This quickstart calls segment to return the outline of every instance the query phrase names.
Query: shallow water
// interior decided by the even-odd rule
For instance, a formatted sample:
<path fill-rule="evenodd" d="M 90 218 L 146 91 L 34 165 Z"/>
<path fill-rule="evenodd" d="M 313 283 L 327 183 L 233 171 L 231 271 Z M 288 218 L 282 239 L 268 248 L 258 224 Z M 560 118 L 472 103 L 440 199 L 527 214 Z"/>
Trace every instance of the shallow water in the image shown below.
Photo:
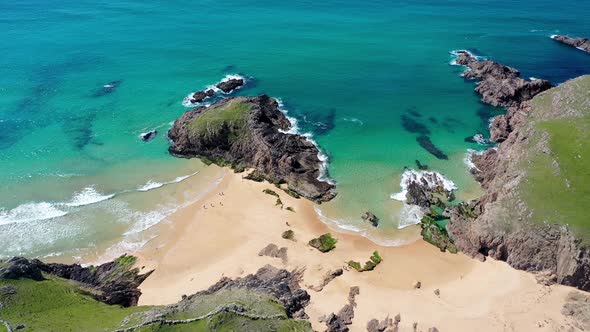
<path fill-rule="evenodd" d="M 389 196 L 397 191 L 404 166 L 415 167 L 415 159 L 444 174 L 459 186 L 459 197 L 471 197 L 478 189 L 463 161 L 467 150 L 482 148 L 464 141 L 464 137 L 487 132 L 488 117 L 499 112 L 479 103 L 472 84 L 459 77 L 462 68 L 449 66 L 451 49 L 466 49 L 520 69 L 523 76 L 549 79 L 556 84 L 590 71 L 590 56 L 548 39 L 554 33 L 590 36 L 590 2 L 579 2 L 569 7 L 555 1 L 391 1 L 368 2 L 351 0 L 288 3 L 276 1 L 135 1 L 7 0 L 0 2 L 0 70 L 0 256 L 61 254 L 72 255 L 100 244 L 112 242 L 131 231 L 155 223 L 181 203 L 177 197 L 196 197 L 203 188 L 186 188 L 181 181 L 147 191 L 136 190 L 151 182 L 170 182 L 204 168 L 198 161 L 170 158 L 165 133 L 171 122 L 187 110 L 181 103 L 188 93 L 214 83 L 231 72 L 254 78 L 238 94 L 268 94 L 282 99 L 289 114 L 297 119 L 301 132 L 309 132 L 330 158 L 329 175 L 338 182 L 339 197 L 319 209 L 326 218 L 363 232 L 380 243 L 399 244 L 409 231 L 397 231 L 402 204 Z M 440 161 L 419 146 L 416 136 L 427 132 L 434 144 L 450 157 Z M 364 210 L 371 210 L 384 221 L 378 230 L 371 229 L 359 219 Z M 138 134 L 157 128 L 159 136 L 149 143 L 140 142 Z M 102 89 L 111 82 L 118 82 L 113 89 Z M 80 205 L 112 196 L 108 199 L 88 205 Z"/>

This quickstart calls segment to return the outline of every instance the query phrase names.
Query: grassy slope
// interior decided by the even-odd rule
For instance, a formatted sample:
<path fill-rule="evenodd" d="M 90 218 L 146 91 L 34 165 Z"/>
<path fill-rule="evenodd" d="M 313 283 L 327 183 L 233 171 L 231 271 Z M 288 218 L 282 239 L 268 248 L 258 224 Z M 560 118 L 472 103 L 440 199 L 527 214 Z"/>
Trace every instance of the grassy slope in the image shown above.
<path fill-rule="evenodd" d="M 209 108 L 201 115 L 189 123 L 188 128 L 192 136 L 207 137 L 211 136 L 213 133 L 217 133 L 224 124 L 234 128 L 238 135 L 229 138 L 231 142 L 232 139 L 237 140 L 241 136 L 243 130 L 247 130 L 246 123 L 248 118 L 247 116 L 252 107 L 252 104 L 244 101 L 244 99 L 238 98 L 220 106 Z"/>
<path fill-rule="evenodd" d="M 283 307 L 266 295 L 242 289 L 232 290 L 223 290 L 215 294 L 200 297 L 193 300 L 191 304 L 179 311 L 169 313 L 163 307 L 139 307 L 123 308 L 119 306 L 111 306 L 97 301 L 82 292 L 76 284 L 62 279 L 52 277 L 45 281 L 37 282 L 29 279 L 13 280 L 0 280 L 0 287 L 12 284 L 17 290 L 15 295 L 0 295 L 0 303 L 4 304 L 0 312 L 0 318 L 10 322 L 13 327 L 23 323 L 29 331 L 112 331 L 119 328 L 132 326 L 140 323 L 144 313 L 164 313 L 165 319 L 184 319 L 196 317 L 209 313 L 219 306 L 235 303 L 244 307 L 249 314 L 269 316 L 280 314 L 285 319 L 254 320 L 230 313 L 220 313 L 208 319 L 188 324 L 170 326 L 150 325 L 142 328 L 138 331 L 233 331 L 243 330 L 260 331 L 311 331 L 311 327 L 307 321 L 292 320 L 287 318 Z M 120 325 L 124 319 L 126 324 Z"/>
<path fill-rule="evenodd" d="M 541 222 L 568 224 L 587 241 L 590 241 L 590 221 L 587 216 L 590 205 L 590 76 L 571 81 L 540 96 L 533 100 L 533 117 L 542 119 L 531 123 L 536 134 L 531 140 L 531 148 L 543 141 L 547 142 L 550 153 L 536 153 L 525 165 L 528 177 L 520 185 L 520 193 L 527 205 L 533 212 L 532 219 Z M 558 112 L 563 115 L 553 116 Z"/>

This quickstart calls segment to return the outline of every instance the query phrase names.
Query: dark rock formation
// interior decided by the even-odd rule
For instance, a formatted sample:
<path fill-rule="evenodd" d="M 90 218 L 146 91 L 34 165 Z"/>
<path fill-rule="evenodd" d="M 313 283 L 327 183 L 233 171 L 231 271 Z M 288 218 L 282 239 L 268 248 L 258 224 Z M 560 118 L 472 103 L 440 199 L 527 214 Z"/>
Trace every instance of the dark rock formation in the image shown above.
<path fill-rule="evenodd" d="M 419 160 L 415 160 L 416 167 L 420 170 L 428 170 L 428 165 L 424 164 L 422 164 Z"/>
<path fill-rule="evenodd" d="M 423 124 L 411 117 L 404 114 L 402 114 L 400 118 L 401 120 L 402 127 L 407 131 L 411 133 L 415 133 L 423 135 L 428 135 L 431 133 L 429 129 Z"/>
<path fill-rule="evenodd" d="M 337 269 L 333 271 L 328 271 L 318 286 L 309 286 L 309 288 L 317 292 L 321 292 L 325 286 L 331 282 L 331 281 L 337 277 L 341 276 L 343 273 L 343 269 Z"/>
<path fill-rule="evenodd" d="M 115 91 L 115 90 L 122 82 L 122 80 L 115 80 L 117 81 L 112 81 L 102 87 L 92 95 L 95 97 L 100 97 L 111 93 Z"/>
<path fill-rule="evenodd" d="M 505 141 L 508 137 L 513 128 L 526 121 L 527 114 L 530 109 L 528 101 L 516 106 L 511 107 L 507 110 L 506 114 L 500 115 L 494 118 L 491 124 L 490 129 L 490 141 L 498 143 Z"/>
<path fill-rule="evenodd" d="M 313 201 L 320 202 L 330 201 L 335 195 L 334 185 L 319 179 L 323 176 L 322 162 L 318 156 L 319 151 L 315 144 L 300 135 L 284 133 L 290 126 L 289 121 L 279 109 L 276 99 L 263 95 L 258 97 L 238 97 L 225 99 L 217 102 L 209 107 L 199 107 L 186 113 L 175 122 L 168 135 L 173 144 L 169 149 L 171 154 L 183 157 L 201 157 L 221 165 L 228 165 L 234 167 L 250 167 L 272 183 L 287 183 L 291 190 Z"/>
<path fill-rule="evenodd" d="M 422 147 L 433 155 L 438 159 L 447 160 L 448 156 L 433 144 L 429 136 L 422 135 L 416 138 L 416 139 L 420 146 Z"/>
<path fill-rule="evenodd" d="M 191 103 L 199 103 L 206 99 L 214 96 L 215 95 L 215 91 L 212 89 L 208 89 L 196 92 L 195 92 L 190 100 Z"/>
<path fill-rule="evenodd" d="M 190 302 L 191 298 L 203 295 L 213 294 L 223 289 L 247 289 L 266 294 L 272 297 L 285 307 L 286 312 L 289 318 L 307 318 L 304 309 L 310 301 L 310 295 L 298 286 L 302 276 L 302 271 L 296 271 L 290 272 L 283 269 L 278 269 L 267 264 L 255 273 L 242 278 L 232 279 L 224 277 L 214 285 L 208 289 L 197 293 L 188 297 L 178 305 L 182 305 L 182 302 Z"/>
<path fill-rule="evenodd" d="M 432 206 L 443 206 L 448 202 L 454 200 L 454 192 L 445 187 L 444 178 L 439 174 L 435 172 L 422 172 L 419 176 L 414 173 L 406 178 L 404 184 L 407 188 L 406 199 L 406 203 L 412 205 L 416 205 L 422 208 L 428 209 Z"/>
<path fill-rule="evenodd" d="M 230 93 L 234 90 L 244 85 L 245 83 L 244 79 L 240 78 L 231 78 L 222 81 L 215 86 L 225 93 Z"/>
<path fill-rule="evenodd" d="M 285 247 L 280 248 L 279 249 L 277 245 L 271 243 L 261 250 L 258 255 L 261 256 L 266 256 L 276 258 L 280 258 L 284 264 L 285 263 L 286 263 L 288 258 L 287 257 L 287 248 Z"/>
<path fill-rule="evenodd" d="M 141 283 L 150 275 L 152 271 L 145 274 L 140 274 L 138 269 L 131 269 L 131 265 L 135 262 L 135 258 L 130 256 L 123 256 L 114 261 L 97 266 L 83 267 L 77 264 L 73 264 L 69 265 L 65 264 L 51 263 L 47 264 L 35 259 L 31 260 L 20 257 L 16 257 L 6 262 L 4 266 L 0 268 L 0 278 L 14 279 L 27 278 L 39 281 L 44 279 L 41 272 L 62 278 L 79 282 L 92 289 L 93 293 L 92 296 L 102 302 L 109 304 L 115 304 L 127 307 L 136 305 L 141 292 L 138 288 Z"/>
<path fill-rule="evenodd" d="M 554 40 L 567 45 L 570 46 L 575 47 L 583 51 L 590 53 L 590 39 L 586 38 L 573 38 L 561 35 L 554 35 L 550 37 Z"/>
<path fill-rule="evenodd" d="M 145 142 L 149 141 L 155 138 L 157 134 L 157 130 L 153 130 L 145 133 L 141 133 L 140 136 L 140 138 Z"/>
<path fill-rule="evenodd" d="M 351 325 L 354 317 L 354 309 L 356 306 L 356 296 L 360 293 L 358 287 L 354 286 L 349 289 L 348 303 L 343 307 L 342 307 L 338 314 L 332 313 L 329 315 L 320 317 L 319 321 L 325 323 L 327 327 L 326 332 L 346 332 L 350 330 L 347 325 Z"/>
<path fill-rule="evenodd" d="M 362 217 L 361 215 L 362 220 L 369 222 L 375 227 L 377 227 L 379 224 L 379 218 L 375 216 L 372 212 L 366 211 L 368 212 L 363 213 Z"/>
<path fill-rule="evenodd" d="M 477 80 L 478 84 L 475 91 L 482 96 L 482 102 L 495 106 L 499 106 L 506 107 L 515 106 L 525 101 L 532 99 L 535 95 L 552 87 L 552 85 L 549 81 L 543 80 L 526 81 L 520 77 L 520 72 L 513 68 L 488 60 L 480 61 L 468 52 L 459 50 L 456 62 L 460 65 L 467 66 L 469 69 L 463 73 L 465 78 Z"/>

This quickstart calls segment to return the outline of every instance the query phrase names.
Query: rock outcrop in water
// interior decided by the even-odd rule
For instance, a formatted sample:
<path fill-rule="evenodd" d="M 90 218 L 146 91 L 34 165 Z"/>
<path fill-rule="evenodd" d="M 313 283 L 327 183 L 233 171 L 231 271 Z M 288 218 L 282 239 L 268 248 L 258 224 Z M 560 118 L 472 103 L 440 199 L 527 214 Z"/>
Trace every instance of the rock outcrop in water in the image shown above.
<path fill-rule="evenodd" d="M 280 109 L 276 100 L 265 95 L 257 97 L 238 97 L 223 99 L 208 107 L 199 107 L 187 112 L 175 122 L 168 135 L 172 143 L 169 150 L 172 155 L 183 157 L 199 157 L 223 166 L 230 166 L 237 169 L 252 168 L 270 182 L 288 184 L 289 189 L 315 202 L 330 201 L 335 195 L 335 185 L 321 180 L 324 171 L 322 162 L 319 158 L 319 151 L 316 145 L 303 136 L 285 132 L 292 126 Z"/>
<path fill-rule="evenodd" d="M 524 101 L 529 100 L 539 93 L 553 87 L 549 81 L 543 80 L 526 81 L 520 77 L 520 72 L 513 68 L 488 60 L 481 61 L 466 51 L 458 51 L 457 56 L 456 63 L 468 67 L 463 76 L 468 79 L 473 79 L 479 81 L 475 91 L 482 96 L 482 102 L 494 106 L 509 107 L 518 105 Z"/>
<path fill-rule="evenodd" d="M 554 35 L 550 37 L 554 40 L 569 46 L 571 46 L 583 51 L 590 53 L 590 39 L 586 38 L 572 38 L 567 36 L 559 35 Z"/>
<path fill-rule="evenodd" d="M 509 109 L 506 115 L 496 118 L 491 126 L 492 138 L 501 144 L 495 149 L 490 149 L 480 155 L 474 155 L 472 160 L 476 167 L 473 172 L 485 191 L 484 196 L 477 201 L 455 207 L 450 211 L 451 217 L 446 228 L 460 251 L 477 258 L 483 259 L 490 257 L 505 261 L 515 268 L 544 274 L 551 281 L 576 287 L 586 291 L 590 290 L 590 250 L 579 234 L 567 225 L 575 220 L 560 221 L 560 214 L 568 212 L 555 207 L 554 215 L 539 215 L 534 213 L 531 202 L 547 205 L 566 198 L 555 195 L 560 191 L 555 187 L 549 187 L 541 202 L 537 202 L 538 198 L 531 198 L 526 186 L 533 181 L 539 183 L 557 177 L 557 181 L 566 184 L 566 192 L 574 190 L 580 183 L 570 183 L 566 173 L 567 161 L 555 156 L 556 151 L 552 150 L 549 133 L 536 125 L 543 122 L 571 120 L 573 124 L 581 122 L 590 112 L 588 89 L 590 85 L 590 77 L 586 76 L 567 82 L 532 99 Z M 553 169 L 548 177 L 530 178 L 535 175 L 528 170 L 534 166 L 539 166 L 543 169 Z M 563 141 L 560 146 L 572 144 L 572 151 L 583 154 L 575 142 Z M 584 174 L 576 173 L 578 181 L 583 181 Z M 566 131 L 579 130 L 572 124 Z"/>
<path fill-rule="evenodd" d="M 140 274 L 138 269 L 131 267 L 135 262 L 135 257 L 129 256 L 121 256 L 117 260 L 97 266 L 85 267 L 75 264 L 44 263 L 36 259 L 30 260 L 20 257 L 13 258 L 0 265 L 0 279 L 18 279 L 25 278 L 39 281 L 44 280 L 43 273 L 82 283 L 92 290 L 92 296 L 101 302 L 120 305 L 126 307 L 137 305 L 141 292 L 138 287 L 151 273 Z"/>

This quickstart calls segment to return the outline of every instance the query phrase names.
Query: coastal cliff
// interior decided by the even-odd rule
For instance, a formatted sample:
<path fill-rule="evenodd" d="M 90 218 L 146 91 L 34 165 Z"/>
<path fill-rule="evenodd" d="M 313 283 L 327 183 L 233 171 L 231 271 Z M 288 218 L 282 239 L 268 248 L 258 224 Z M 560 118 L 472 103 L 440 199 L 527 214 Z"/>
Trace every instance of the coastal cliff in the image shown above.
<path fill-rule="evenodd" d="M 175 122 L 168 135 L 172 143 L 169 150 L 172 155 L 183 157 L 198 157 L 222 166 L 229 166 L 235 169 L 254 168 L 257 177 L 278 184 L 286 183 L 290 191 L 319 203 L 331 200 L 335 195 L 333 184 L 322 180 L 324 169 L 318 148 L 314 143 L 303 136 L 286 132 L 291 126 L 290 122 L 280 110 L 276 99 L 263 95 L 258 97 L 238 97 L 223 99 L 208 107 L 202 106 L 187 112 Z"/>
<path fill-rule="evenodd" d="M 556 41 L 564 44 L 570 46 L 577 48 L 580 50 L 590 53 L 590 39 L 586 38 L 572 38 L 567 36 L 559 35 L 555 35 L 551 36 L 551 38 Z"/>
<path fill-rule="evenodd" d="M 465 77 L 476 77 L 482 81 L 475 90 L 483 95 L 482 101 L 495 105 L 511 106 L 506 114 L 495 118 L 490 127 L 492 141 L 501 143 L 497 146 L 471 158 L 475 167 L 472 171 L 486 192 L 480 200 L 451 209 L 449 222 L 446 228 L 459 250 L 469 255 L 482 259 L 489 257 L 505 261 L 515 268 L 538 273 L 539 279 L 548 283 L 555 282 L 579 288 L 586 291 L 590 290 L 590 226 L 587 225 L 585 207 L 590 206 L 590 196 L 587 190 L 590 179 L 589 170 L 590 147 L 588 143 L 590 124 L 590 76 L 581 77 L 544 92 L 550 85 L 543 81 L 521 82 L 513 69 L 486 61 L 478 61 L 466 53 L 460 55 L 458 63 L 468 65 L 471 70 L 465 73 Z M 501 84 L 519 87 L 508 99 L 495 93 L 506 89 L 496 89 L 491 82 L 503 76 Z M 482 72 L 482 68 L 495 68 Z"/>

